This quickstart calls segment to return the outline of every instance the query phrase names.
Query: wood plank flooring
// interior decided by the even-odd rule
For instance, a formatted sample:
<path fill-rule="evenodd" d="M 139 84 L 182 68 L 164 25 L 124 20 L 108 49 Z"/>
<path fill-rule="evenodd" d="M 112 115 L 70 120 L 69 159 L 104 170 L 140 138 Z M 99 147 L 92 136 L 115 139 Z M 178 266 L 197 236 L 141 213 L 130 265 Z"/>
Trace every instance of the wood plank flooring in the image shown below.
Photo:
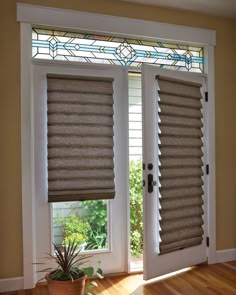
<path fill-rule="evenodd" d="M 106 277 L 104 280 L 98 280 L 98 288 L 94 289 L 92 293 L 98 295 L 175 295 L 236 295 L 236 261 L 232 262 L 210 265 L 202 265 L 195 267 L 185 272 L 166 278 L 159 277 L 158 279 L 146 282 L 142 280 L 142 275 L 140 274 L 125 276 Z M 4 293 L 0 293 L 2 295 L 47 295 L 46 284 L 41 283 L 33 290 L 17 291 Z"/>

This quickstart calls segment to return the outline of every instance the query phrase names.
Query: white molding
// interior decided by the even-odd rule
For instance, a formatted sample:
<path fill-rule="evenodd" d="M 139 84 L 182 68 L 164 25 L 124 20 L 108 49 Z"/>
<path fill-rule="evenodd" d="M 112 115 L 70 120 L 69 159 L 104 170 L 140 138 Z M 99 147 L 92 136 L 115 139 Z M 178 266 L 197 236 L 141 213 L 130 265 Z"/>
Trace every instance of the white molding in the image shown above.
<path fill-rule="evenodd" d="M 233 249 L 221 250 L 216 251 L 216 262 L 218 263 L 222 263 L 232 261 L 236 261 L 236 248 Z"/>
<path fill-rule="evenodd" d="M 212 264 L 216 262 L 216 183 L 215 178 L 216 180 L 215 149 L 215 79 L 214 75 L 215 71 L 214 66 L 214 46 L 207 46 L 205 49 L 206 53 L 206 57 L 208 61 L 206 71 L 208 75 L 207 83 L 208 97 L 208 101 L 206 104 L 206 111 L 208 115 L 206 116 L 207 122 L 206 135 L 208 139 L 207 144 L 207 153 L 206 158 L 208 162 L 209 166 L 208 184 L 207 201 L 207 216 L 208 214 L 207 231 L 210 242 L 210 245 L 208 249 L 208 263 Z"/>
<path fill-rule="evenodd" d="M 35 208 L 34 203 L 34 153 L 33 155 L 34 148 L 32 136 L 33 128 L 32 108 L 31 91 L 32 78 L 31 59 L 32 52 L 31 45 L 31 25 L 27 24 L 21 24 L 21 98 L 21 154 L 22 176 L 22 212 L 23 234 L 23 260 L 24 282 L 24 289 L 32 288 L 35 280 L 35 267 L 32 262 L 35 262 L 35 227 L 34 212 Z"/>
<path fill-rule="evenodd" d="M 17 3 L 17 21 L 33 24 L 65 28 L 71 28 L 88 32 L 101 32 L 111 34 L 150 39 L 156 38 L 166 40 L 178 41 L 197 44 L 212 45 L 216 45 L 216 38 L 215 31 L 206 29 L 175 25 L 129 18 L 105 15 L 54 8 Z"/>
<path fill-rule="evenodd" d="M 0 279 L 0 292 L 6 292 L 18 290 L 22 290 L 24 286 L 24 278 L 22 277 L 13 277 L 15 278 Z"/>

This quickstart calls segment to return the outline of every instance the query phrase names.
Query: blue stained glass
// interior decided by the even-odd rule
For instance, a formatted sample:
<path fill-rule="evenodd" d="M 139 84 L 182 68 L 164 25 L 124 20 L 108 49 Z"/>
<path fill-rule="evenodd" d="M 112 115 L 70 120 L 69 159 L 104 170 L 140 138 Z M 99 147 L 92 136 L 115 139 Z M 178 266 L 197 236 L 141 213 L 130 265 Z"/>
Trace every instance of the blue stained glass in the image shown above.
<path fill-rule="evenodd" d="M 140 67 L 143 63 L 156 64 L 163 68 L 173 69 L 183 71 L 204 72 L 204 53 L 202 47 L 197 47 L 167 43 L 163 43 L 159 41 L 153 41 L 130 39 L 107 36 L 93 35 L 85 33 L 76 33 L 33 28 L 32 33 L 32 46 L 33 58 L 77 61 L 81 62 L 114 64 L 118 65 Z"/>

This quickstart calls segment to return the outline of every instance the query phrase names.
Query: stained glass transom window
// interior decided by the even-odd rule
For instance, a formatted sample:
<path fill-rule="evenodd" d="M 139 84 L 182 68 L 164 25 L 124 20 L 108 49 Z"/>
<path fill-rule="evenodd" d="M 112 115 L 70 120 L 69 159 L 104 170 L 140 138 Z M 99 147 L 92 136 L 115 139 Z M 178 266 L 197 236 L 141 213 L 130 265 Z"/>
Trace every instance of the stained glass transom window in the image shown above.
<path fill-rule="evenodd" d="M 183 45 L 171 43 L 165 43 L 158 41 L 152 41 L 106 36 L 96 35 L 84 33 L 78 33 L 34 28 L 32 31 L 32 50 L 33 58 L 40 59 L 62 60 L 83 62 L 90 63 L 102 63 L 107 64 L 140 67 L 142 63 L 155 64 L 163 68 L 185 71 L 198 72 L 204 72 L 204 53 L 202 47 L 195 47 L 188 45 Z"/>

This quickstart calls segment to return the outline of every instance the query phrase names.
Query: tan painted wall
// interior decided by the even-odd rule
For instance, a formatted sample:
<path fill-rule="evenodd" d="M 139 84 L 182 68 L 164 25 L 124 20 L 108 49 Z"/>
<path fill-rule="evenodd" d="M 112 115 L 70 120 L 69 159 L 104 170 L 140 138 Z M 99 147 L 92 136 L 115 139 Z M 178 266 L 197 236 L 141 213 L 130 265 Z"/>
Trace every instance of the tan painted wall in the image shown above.
<path fill-rule="evenodd" d="M 1 196 L 0 215 L 0 278 L 14 277 L 23 275 L 22 264 L 21 187 L 21 159 L 20 136 L 20 45 L 19 25 L 16 21 L 16 2 L 19 2 L 99 13 L 184 25 L 213 29 L 217 30 L 217 42 L 215 58 L 216 98 L 216 157 L 217 221 L 217 249 L 236 248 L 236 183 L 235 178 L 236 174 L 234 166 L 236 160 L 233 153 L 236 146 L 235 132 L 233 128 L 236 124 L 236 120 L 234 116 L 235 108 L 235 87 L 236 81 L 234 71 L 236 64 L 234 55 L 236 47 L 234 41 L 236 30 L 236 23 L 231 20 L 191 13 L 125 3 L 113 0 L 88 0 L 84 1 L 72 0 L 59 0 L 55 1 L 49 0 L 8 0 L 1 2 L 0 15 L 1 41 L 0 83 L 1 87 L 0 114 L 0 132 L 1 136 L 0 155 L 0 192 Z"/>

